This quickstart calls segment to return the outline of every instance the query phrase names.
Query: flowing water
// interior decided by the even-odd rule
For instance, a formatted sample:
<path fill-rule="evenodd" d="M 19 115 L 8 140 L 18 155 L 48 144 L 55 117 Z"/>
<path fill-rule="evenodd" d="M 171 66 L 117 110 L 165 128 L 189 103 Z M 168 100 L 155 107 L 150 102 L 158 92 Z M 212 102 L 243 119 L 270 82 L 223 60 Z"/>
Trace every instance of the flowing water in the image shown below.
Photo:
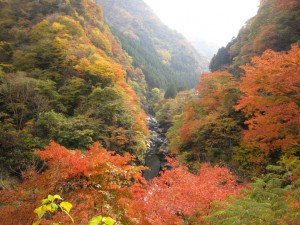
<path fill-rule="evenodd" d="M 145 171 L 144 171 L 143 175 L 145 179 L 150 180 L 158 175 L 158 174 L 162 167 L 162 157 L 158 157 L 162 155 L 161 149 L 167 146 L 167 139 L 164 132 L 162 131 L 164 130 L 159 127 L 159 124 L 155 118 L 154 116 L 148 115 L 147 118 L 147 122 L 149 130 L 150 136 L 149 134 L 149 139 L 147 142 L 147 150 L 145 158 L 145 166 L 149 167 L 149 170 Z"/>

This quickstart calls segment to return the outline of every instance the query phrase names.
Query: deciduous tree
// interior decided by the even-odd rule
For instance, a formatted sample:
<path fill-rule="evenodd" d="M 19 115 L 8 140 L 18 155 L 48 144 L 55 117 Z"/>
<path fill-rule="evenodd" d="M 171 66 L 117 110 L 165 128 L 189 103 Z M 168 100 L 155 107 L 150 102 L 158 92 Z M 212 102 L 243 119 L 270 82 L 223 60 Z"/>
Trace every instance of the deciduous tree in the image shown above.
<path fill-rule="evenodd" d="M 276 52 L 268 50 L 260 57 L 254 57 L 251 64 L 242 67 L 245 71 L 245 75 L 242 79 L 241 90 L 244 94 L 240 99 L 235 109 L 242 110 L 246 115 L 247 119 L 245 123 L 248 125 L 248 128 L 244 133 L 243 141 L 248 147 L 260 149 L 263 155 L 267 155 L 276 152 L 291 154 L 296 153 L 300 145 L 300 107 L 300 85 L 300 48 L 295 44 L 289 52 Z"/>

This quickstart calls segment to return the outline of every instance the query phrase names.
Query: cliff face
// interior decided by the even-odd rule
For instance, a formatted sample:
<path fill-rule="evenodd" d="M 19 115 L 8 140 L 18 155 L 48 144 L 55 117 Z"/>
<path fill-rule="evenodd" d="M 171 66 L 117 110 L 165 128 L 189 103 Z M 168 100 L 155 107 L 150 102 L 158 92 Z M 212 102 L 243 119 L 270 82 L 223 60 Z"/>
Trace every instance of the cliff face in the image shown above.
<path fill-rule="evenodd" d="M 207 59 L 199 54 L 183 36 L 165 26 L 145 3 L 139 0 L 126 0 L 122 1 L 112 0 L 96 0 L 103 8 L 105 19 L 110 26 L 121 41 L 123 47 L 133 58 L 133 63 L 143 69 L 150 87 L 157 87 L 166 88 L 169 83 L 176 83 L 177 86 L 194 87 L 201 72 L 207 69 L 208 63 Z"/>

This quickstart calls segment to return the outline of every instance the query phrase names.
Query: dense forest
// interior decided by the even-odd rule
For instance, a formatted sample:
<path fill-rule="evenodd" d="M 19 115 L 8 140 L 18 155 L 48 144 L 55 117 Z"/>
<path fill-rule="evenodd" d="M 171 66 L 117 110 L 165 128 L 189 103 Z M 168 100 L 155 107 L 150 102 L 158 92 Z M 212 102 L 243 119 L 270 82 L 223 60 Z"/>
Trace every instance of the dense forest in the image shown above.
<path fill-rule="evenodd" d="M 147 82 L 150 88 L 157 87 L 166 90 L 170 84 L 170 79 L 176 85 L 179 90 L 194 88 L 196 82 L 199 76 L 202 72 L 207 71 L 208 65 L 208 60 L 199 54 L 185 38 L 180 34 L 164 25 L 144 2 L 139 0 L 125 0 L 121 1 L 115 0 L 97 0 L 103 8 L 105 19 L 112 28 L 113 33 L 118 37 L 122 44 L 122 47 L 133 57 L 133 65 L 142 68 Z"/>
<path fill-rule="evenodd" d="M 145 33 L 142 22 L 137 20 L 139 12 L 147 11 L 144 3 L 134 5 L 134 1 L 114 1 L 70 0 L 1 0 L 0 5 L 0 207 L 0 224 L 6 225 L 17 224 L 148 225 L 161 224 L 174 225 L 221 224 L 225 225 L 280 224 L 297 225 L 300 220 L 300 33 L 299 25 L 300 5 L 299 0 L 261 0 L 258 12 L 240 31 L 237 37 L 217 52 L 210 64 L 211 71 L 200 75 L 203 69 L 195 54 L 185 43 L 181 50 L 165 45 L 164 36 L 169 30 L 161 25 L 158 34 L 154 28 Z M 143 166 L 149 133 L 145 110 L 154 114 L 159 122 L 167 131 L 169 153 L 166 159 L 168 167 L 152 180 L 146 181 L 141 172 L 150 169 Z M 152 13 L 145 14 L 145 20 L 158 26 L 157 17 L 150 20 Z M 124 14 L 109 13 L 106 9 L 120 10 Z M 104 22 L 102 4 L 106 13 L 108 25 Z M 159 39 L 154 36 L 161 34 L 164 38 Z M 169 42 L 178 46 L 173 38 Z M 185 40 L 179 35 L 178 42 Z"/>
<path fill-rule="evenodd" d="M 1 115 L 0 143 L 1 149 L 1 165 L 5 168 L 10 167 L 14 170 L 23 170 L 33 158 L 33 149 L 43 148 L 51 139 L 69 148 L 84 149 L 96 141 L 100 141 L 104 147 L 121 152 L 132 152 L 141 159 L 146 148 L 144 143 L 147 133 L 145 113 L 141 108 L 138 97 L 133 90 L 133 86 L 137 86 L 141 91 L 146 88 L 144 76 L 141 70 L 133 67 L 130 63 L 129 57 L 121 48 L 120 44 L 111 33 L 109 27 L 103 23 L 102 12 L 101 8 L 91 1 L 46 1 L 1 1 L 1 49 L 0 103 Z"/>

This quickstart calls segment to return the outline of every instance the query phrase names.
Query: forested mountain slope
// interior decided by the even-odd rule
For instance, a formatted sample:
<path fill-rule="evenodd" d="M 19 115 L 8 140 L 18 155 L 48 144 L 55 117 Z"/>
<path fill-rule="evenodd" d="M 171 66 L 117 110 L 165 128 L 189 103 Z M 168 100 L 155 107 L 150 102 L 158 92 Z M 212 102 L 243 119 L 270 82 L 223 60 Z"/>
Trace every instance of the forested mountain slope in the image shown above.
<path fill-rule="evenodd" d="M 92 1 L 45 0 L 37 1 L 8 0 L 0 2 L 0 141 L 1 167 L 15 171 L 23 169 L 33 161 L 32 149 L 42 148 L 53 140 L 69 148 L 83 149 L 97 140 L 106 148 L 120 152 L 129 151 L 142 158 L 145 149 L 145 137 L 147 133 L 145 114 L 141 108 L 138 97 L 128 83 L 141 89 L 146 85 L 144 80 L 143 73 L 132 66 L 128 57 L 103 21 L 102 10 L 97 4 Z M 126 77 L 126 71 L 130 71 Z"/>
<path fill-rule="evenodd" d="M 218 71 L 202 75 L 195 90 L 179 92 L 175 99 L 162 99 L 158 87 L 151 90 L 149 99 L 155 107 L 157 119 L 166 124 L 174 124 L 167 133 L 173 158 L 168 160 L 168 168 L 148 183 L 141 175 L 146 168 L 137 163 L 136 156 L 142 160 L 145 149 L 146 119 L 133 88 L 143 96 L 147 89 L 142 70 L 132 66 L 130 56 L 126 54 L 103 21 L 102 10 L 91 0 L 0 0 L 0 201 L 0 225 L 75 224 L 137 225 L 260 224 L 299 224 L 300 216 L 300 50 L 297 40 L 284 51 L 277 52 L 269 49 L 251 59 L 251 63 L 240 67 L 243 74 L 240 80 L 228 71 Z M 296 1 L 264 0 L 261 4 L 274 3 L 275 10 L 267 13 L 277 14 L 282 9 L 295 9 Z M 294 18 L 284 27 L 292 33 L 296 32 Z M 12 179 L 12 174 L 18 174 L 17 179 Z"/>
<path fill-rule="evenodd" d="M 265 50 L 270 49 L 277 51 L 287 50 L 290 49 L 290 45 L 300 41 L 300 1 L 296 0 L 261 0 L 259 9 L 257 15 L 248 21 L 245 26 L 240 29 L 238 36 L 234 39 L 225 47 L 220 48 L 217 54 L 213 58 L 210 64 L 210 68 L 212 71 L 221 70 L 226 68 L 237 77 L 241 76 L 241 71 L 238 66 L 248 63 L 253 56 L 262 54 Z"/>
<path fill-rule="evenodd" d="M 251 176 L 258 172 L 262 173 L 268 164 L 274 164 L 282 162 L 283 158 L 299 157 L 299 118 L 300 112 L 299 105 L 300 54 L 299 56 L 300 24 L 299 18 L 300 12 L 299 1 L 291 0 L 262 0 L 256 16 L 251 19 L 246 26 L 242 28 L 237 38 L 229 43 L 226 48 L 219 49 L 218 54 L 213 58 L 210 66 L 218 71 L 202 75 L 196 88 L 196 95 L 187 103 L 183 112 L 176 115 L 170 111 L 174 106 L 169 107 L 159 112 L 165 115 L 173 115 L 174 126 L 169 130 L 170 147 L 173 152 L 179 155 L 182 160 L 187 163 L 202 162 L 226 163 L 238 171 Z"/>
<path fill-rule="evenodd" d="M 195 49 L 191 46 L 183 36 L 165 26 L 145 3 L 140 0 L 96 0 L 103 6 L 105 20 L 112 27 L 114 32 L 120 40 L 124 49 L 133 57 L 133 65 L 141 67 L 146 76 L 146 80 L 150 87 L 157 87 L 165 89 L 170 83 L 174 82 L 180 89 L 185 88 L 192 88 L 194 87 L 201 72 L 206 71 L 208 66 L 208 62 L 206 58 L 199 55 Z"/>

